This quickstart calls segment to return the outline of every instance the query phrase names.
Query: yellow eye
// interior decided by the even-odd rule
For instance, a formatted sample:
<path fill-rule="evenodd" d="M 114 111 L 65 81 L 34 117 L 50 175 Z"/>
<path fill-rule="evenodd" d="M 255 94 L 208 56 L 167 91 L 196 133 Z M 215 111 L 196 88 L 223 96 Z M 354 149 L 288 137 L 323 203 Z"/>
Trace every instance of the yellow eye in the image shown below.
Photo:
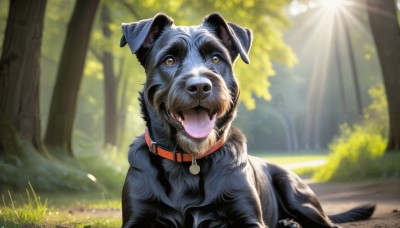
<path fill-rule="evenodd" d="M 171 66 L 175 64 L 175 59 L 173 57 L 169 56 L 170 57 L 165 58 L 164 62 L 167 66 Z"/>
<path fill-rule="evenodd" d="M 215 64 L 217 64 L 221 62 L 221 58 L 217 55 L 213 55 L 215 56 L 212 56 L 212 62 Z"/>

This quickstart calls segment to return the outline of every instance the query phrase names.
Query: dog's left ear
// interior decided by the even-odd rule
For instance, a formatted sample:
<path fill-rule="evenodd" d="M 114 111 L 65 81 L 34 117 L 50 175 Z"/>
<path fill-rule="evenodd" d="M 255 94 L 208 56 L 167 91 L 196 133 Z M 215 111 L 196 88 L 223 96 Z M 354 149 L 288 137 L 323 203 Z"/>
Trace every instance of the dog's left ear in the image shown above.
<path fill-rule="evenodd" d="M 233 23 L 229 23 L 225 21 L 223 17 L 218 14 L 212 14 L 203 19 L 203 24 L 209 25 L 217 34 L 219 38 L 223 41 L 231 53 L 232 61 L 236 59 L 239 54 L 245 63 L 249 64 L 250 62 L 248 55 L 251 47 L 253 37 L 250 29 L 244 28 Z"/>

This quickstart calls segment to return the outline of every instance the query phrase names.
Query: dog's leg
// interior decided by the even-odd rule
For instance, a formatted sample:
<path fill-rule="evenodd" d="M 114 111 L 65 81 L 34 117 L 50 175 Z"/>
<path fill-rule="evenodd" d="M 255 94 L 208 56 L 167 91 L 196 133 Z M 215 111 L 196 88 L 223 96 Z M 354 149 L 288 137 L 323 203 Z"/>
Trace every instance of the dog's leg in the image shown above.
<path fill-rule="evenodd" d="M 279 215 L 280 219 L 284 219 L 289 218 L 294 220 L 304 227 L 339 227 L 330 221 L 328 217 L 324 212 L 317 198 L 312 190 L 296 175 L 287 170 L 272 164 L 268 164 L 268 175 L 271 175 L 273 186 L 277 196 L 280 209 L 283 214 Z"/>
<path fill-rule="evenodd" d="M 158 173 L 156 166 L 152 163 L 151 154 L 149 153 L 143 135 L 132 144 L 129 154 L 130 167 L 126 177 L 122 193 L 122 215 L 123 223 L 122 227 L 182 227 L 184 223 L 183 216 L 176 210 L 172 207 L 170 202 L 165 193 L 164 187 L 157 177 Z"/>
<path fill-rule="evenodd" d="M 122 227 L 126 228 L 134 226 L 140 226 L 151 227 L 151 222 L 155 222 L 149 218 L 156 218 L 156 214 L 157 208 L 155 205 L 143 203 L 137 195 L 142 196 L 136 193 L 135 186 L 138 186 L 138 182 L 139 178 L 135 178 L 134 169 L 130 168 L 127 174 L 126 181 L 125 181 L 122 193 L 122 214 L 123 222 Z M 142 182 L 139 186 L 145 186 Z M 147 196 L 142 198 L 148 198 Z"/>

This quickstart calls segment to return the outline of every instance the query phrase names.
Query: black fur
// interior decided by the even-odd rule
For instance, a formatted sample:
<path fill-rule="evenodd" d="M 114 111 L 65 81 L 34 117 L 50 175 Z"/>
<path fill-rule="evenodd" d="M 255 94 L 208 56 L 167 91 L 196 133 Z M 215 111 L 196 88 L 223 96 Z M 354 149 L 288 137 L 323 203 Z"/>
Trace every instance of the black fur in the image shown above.
<path fill-rule="evenodd" d="M 144 89 L 140 94 L 142 114 L 153 140 L 163 147 L 173 151 L 177 150 L 182 151 L 186 145 L 189 149 L 189 153 L 197 153 L 193 146 L 203 141 L 188 136 L 176 117 L 186 106 L 195 107 L 199 106 L 219 115 L 213 130 L 216 137 L 226 139 L 224 145 L 217 151 L 196 162 L 201 168 L 199 175 L 192 175 L 189 171 L 190 164 L 174 162 L 152 154 L 145 142 L 143 135 L 137 138 L 131 146 L 129 153 L 130 166 L 123 189 L 122 199 L 123 213 L 123 227 L 339 227 L 332 222 L 345 222 L 370 218 L 374 207 L 365 206 L 329 218 L 323 211 L 320 204 L 312 190 L 295 174 L 278 166 L 248 155 L 245 136 L 231 124 L 236 115 L 236 109 L 240 91 L 233 72 L 233 64 L 237 57 L 241 55 L 242 60 L 249 64 L 248 53 L 251 47 L 252 35 L 250 30 L 225 21 L 219 14 L 213 14 L 206 17 L 201 25 L 189 27 L 173 26 L 173 20 L 164 14 L 157 14 L 154 18 L 123 25 L 123 35 L 121 39 L 121 47 L 127 43 L 145 69 L 147 77 Z M 210 81 L 213 93 L 201 99 L 190 97 L 185 89 L 185 82 L 194 77 L 203 77 Z M 163 61 L 172 56 L 175 63 L 167 67 Z M 221 63 L 210 63 L 211 56 L 221 58 Z"/>

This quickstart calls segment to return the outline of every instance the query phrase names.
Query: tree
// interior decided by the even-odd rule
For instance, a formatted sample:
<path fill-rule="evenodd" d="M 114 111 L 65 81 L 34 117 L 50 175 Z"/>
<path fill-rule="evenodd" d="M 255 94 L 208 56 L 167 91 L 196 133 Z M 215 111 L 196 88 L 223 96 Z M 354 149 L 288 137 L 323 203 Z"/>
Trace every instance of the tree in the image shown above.
<path fill-rule="evenodd" d="M 48 123 L 45 138 L 45 143 L 48 148 L 66 155 L 73 156 L 72 143 L 72 137 L 73 127 L 77 103 L 78 94 L 83 73 L 83 69 L 90 38 L 90 34 L 99 0 L 87 0 L 83 1 L 77 1 L 75 7 L 73 14 L 69 23 L 66 37 L 58 70 L 56 82 L 53 93 L 50 110 Z"/>
<path fill-rule="evenodd" d="M 105 105 L 104 128 L 104 145 L 111 145 L 115 146 L 117 143 L 117 125 L 117 90 L 119 81 L 119 77 L 116 76 L 114 72 L 114 67 L 113 56 L 111 52 L 106 49 L 102 54 L 101 61 L 103 65 L 104 79 L 104 95 Z M 101 14 L 100 18 L 101 22 L 103 35 L 106 39 L 110 40 L 111 36 L 111 31 L 108 24 L 112 23 L 111 18 L 110 11 L 107 5 L 103 4 L 101 8 Z"/>
<path fill-rule="evenodd" d="M 112 31 L 110 28 L 110 24 L 112 23 L 110 9 L 106 2 L 104 2 L 101 7 L 100 17 L 101 27 L 102 33 L 107 45 L 100 53 L 94 48 L 91 49 L 96 58 L 102 63 L 103 67 L 104 80 L 103 84 L 104 92 L 104 144 L 105 146 L 109 145 L 113 146 L 117 145 L 118 135 L 118 109 L 117 105 L 118 89 L 119 81 L 122 71 L 123 61 L 121 61 L 119 73 L 115 74 L 114 67 L 114 56 L 111 50 L 110 43 L 112 36 Z"/>
<path fill-rule="evenodd" d="M 0 63 L 0 155 L 8 154 L 22 157 L 24 152 L 21 142 L 33 148 L 43 155 L 47 155 L 46 151 L 41 140 L 39 104 L 39 92 L 40 62 L 43 28 L 45 11 L 47 0 L 39 0 L 35 1 L 25 0 L 10 1 L 9 14 L 6 28 L 3 48 Z"/>
<path fill-rule="evenodd" d="M 400 66 L 399 62 L 400 58 L 400 32 L 398 20 L 396 12 L 396 6 L 393 0 L 380 1 L 370 0 L 366 0 L 371 30 L 374 38 L 381 66 L 388 104 L 389 126 L 388 144 L 386 150 L 389 151 L 400 151 L 400 91 L 399 87 L 400 83 Z"/>

